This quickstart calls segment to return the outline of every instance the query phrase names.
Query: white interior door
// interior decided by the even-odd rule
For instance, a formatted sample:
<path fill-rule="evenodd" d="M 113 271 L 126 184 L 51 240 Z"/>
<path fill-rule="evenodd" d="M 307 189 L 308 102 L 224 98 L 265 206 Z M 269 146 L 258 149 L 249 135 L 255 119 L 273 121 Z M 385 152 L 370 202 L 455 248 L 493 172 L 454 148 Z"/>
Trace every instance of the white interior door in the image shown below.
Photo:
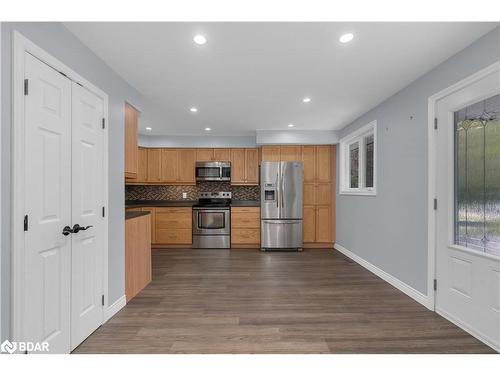
<path fill-rule="evenodd" d="M 25 77 L 28 81 L 28 92 L 25 97 L 25 211 L 28 217 L 25 235 L 24 268 L 23 321 L 23 338 L 27 341 L 49 343 L 51 352 L 60 353 L 70 352 L 70 299 L 71 277 L 71 238 L 62 234 L 63 227 L 71 223 L 71 127 L 71 81 L 31 55 L 25 52 Z"/>
<path fill-rule="evenodd" d="M 436 111 L 439 126 L 437 132 L 437 188 L 436 272 L 437 280 L 436 311 L 470 332 L 494 348 L 500 351 L 500 72 L 496 71 L 438 101 Z"/>
<path fill-rule="evenodd" d="M 72 89 L 72 225 L 77 224 L 86 229 L 81 230 L 77 233 L 72 234 L 72 303 L 71 346 L 72 350 L 93 332 L 103 322 L 103 305 L 102 301 L 103 289 L 104 224 L 102 212 L 104 198 L 103 139 L 102 121 L 104 116 L 104 105 L 103 100 L 85 88 L 73 82 Z"/>

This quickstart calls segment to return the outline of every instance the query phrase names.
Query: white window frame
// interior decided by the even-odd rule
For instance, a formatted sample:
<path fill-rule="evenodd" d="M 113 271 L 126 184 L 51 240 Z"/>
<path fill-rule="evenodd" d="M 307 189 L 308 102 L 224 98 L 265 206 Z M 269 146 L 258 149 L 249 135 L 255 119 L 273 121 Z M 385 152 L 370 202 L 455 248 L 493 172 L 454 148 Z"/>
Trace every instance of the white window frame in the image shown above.
<path fill-rule="evenodd" d="M 340 149 L 339 157 L 340 155 L 340 175 L 339 194 L 344 195 L 360 195 L 375 196 L 377 193 L 377 121 L 375 120 L 349 134 L 339 141 Z M 365 167 L 366 159 L 364 143 L 364 138 L 373 134 L 374 140 L 374 158 L 373 183 L 373 187 L 365 187 Z M 358 188 L 350 188 L 350 169 L 349 146 L 359 141 L 359 162 L 358 169 L 359 173 Z"/>

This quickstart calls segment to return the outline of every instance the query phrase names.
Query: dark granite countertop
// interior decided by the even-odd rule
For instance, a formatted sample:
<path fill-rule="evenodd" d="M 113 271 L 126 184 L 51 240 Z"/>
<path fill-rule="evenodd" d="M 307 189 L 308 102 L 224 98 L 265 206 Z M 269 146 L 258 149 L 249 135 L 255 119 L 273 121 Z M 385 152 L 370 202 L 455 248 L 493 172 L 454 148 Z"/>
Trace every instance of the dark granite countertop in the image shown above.
<path fill-rule="evenodd" d="M 191 207 L 198 202 L 196 201 L 187 200 L 181 201 L 158 200 L 133 200 L 125 202 L 125 208 L 144 207 Z M 260 201 L 237 200 L 233 200 L 231 204 L 232 207 L 260 207 Z"/>
<path fill-rule="evenodd" d="M 147 211 L 129 211 L 125 213 L 125 220 L 127 220 L 143 216 L 148 215 L 151 213 Z"/>

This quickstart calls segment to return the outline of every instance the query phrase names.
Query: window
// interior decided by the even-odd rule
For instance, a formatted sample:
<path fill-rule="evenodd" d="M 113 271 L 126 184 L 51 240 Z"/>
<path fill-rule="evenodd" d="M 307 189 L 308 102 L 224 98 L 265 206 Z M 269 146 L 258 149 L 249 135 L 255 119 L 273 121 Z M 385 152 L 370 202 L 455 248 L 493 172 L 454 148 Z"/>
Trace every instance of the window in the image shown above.
<path fill-rule="evenodd" d="M 376 195 L 376 120 L 359 129 L 340 140 L 340 194 L 372 195 Z"/>

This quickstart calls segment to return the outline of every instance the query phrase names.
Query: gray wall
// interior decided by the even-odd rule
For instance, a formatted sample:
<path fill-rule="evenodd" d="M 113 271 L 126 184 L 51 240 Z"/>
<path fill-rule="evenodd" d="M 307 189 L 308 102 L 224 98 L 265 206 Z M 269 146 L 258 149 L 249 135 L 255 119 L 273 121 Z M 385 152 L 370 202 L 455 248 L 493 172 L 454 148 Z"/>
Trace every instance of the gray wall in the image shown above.
<path fill-rule="evenodd" d="M 129 85 L 94 54 L 60 23 L 9 23 L 3 22 L 2 27 L 1 59 L 2 93 L 1 104 L 2 108 L 1 119 L 1 187 L 2 209 L 1 213 L 2 233 L 10 233 L 11 197 L 10 185 L 11 119 L 11 63 L 12 31 L 16 30 L 61 61 L 109 95 L 109 158 L 110 162 L 109 175 L 109 247 L 109 302 L 112 303 L 124 294 L 124 185 L 123 181 L 124 167 L 123 125 L 124 121 L 124 101 L 128 101 L 142 109 L 143 104 L 141 95 Z M 2 272 L 1 295 L 2 339 L 10 334 L 10 238 L 4 235 L 1 239 L 1 258 Z"/>
<path fill-rule="evenodd" d="M 465 49 L 441 64 L 402 90 L 356 120 L 340 132 L 340 138 L 376 119 L 378 124 L 377 197 L 337 195 L 337 243 L 421 292 L 427 295 L 427 203 L 429 198 L 427 194 L 427 101 L 428 97 L 500 59 L 500 26 Z"/>

